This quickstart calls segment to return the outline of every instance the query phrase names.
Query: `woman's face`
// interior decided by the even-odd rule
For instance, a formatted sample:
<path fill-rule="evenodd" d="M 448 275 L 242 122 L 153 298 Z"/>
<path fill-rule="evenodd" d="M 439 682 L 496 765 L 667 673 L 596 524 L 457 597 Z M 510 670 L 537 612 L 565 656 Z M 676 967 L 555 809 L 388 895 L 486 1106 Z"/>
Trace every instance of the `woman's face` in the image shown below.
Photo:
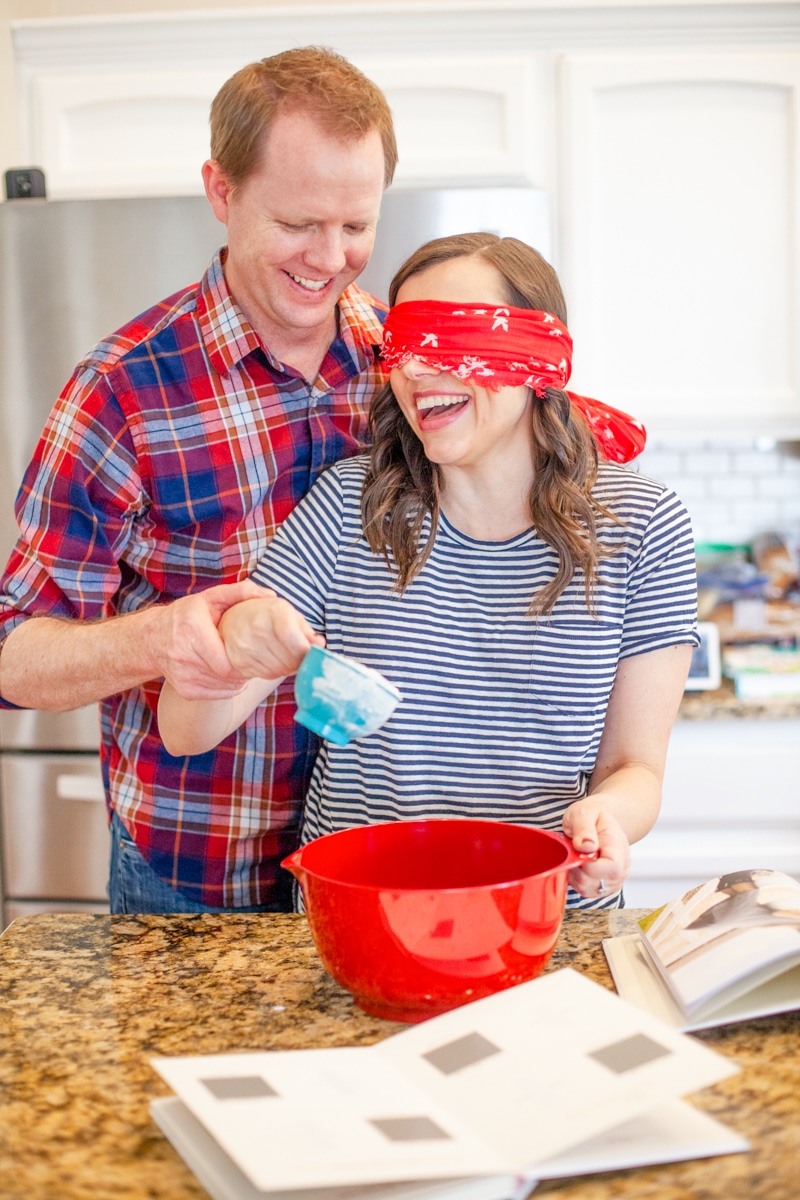
<path fill-rule="evenodd" d="M 494 465 L 501 470 L 508 459 L 530 454 L 532 440 L 530 412 L 532 392 L 524 386 L 489 391 L 472 380 L 463 380 L 412 358 L 401 367 L 393 368 L 390 375 L 392 389 L 406 419 L 423 445 L 426 457 L 444 468 L 483 468 Z M 433 265 L 408 279 L 399 290 L 395 303 L 429 300 L 507 305 L 509 301 L 502 277 L 493 265 L 478 257 L 462 257 Z"/>

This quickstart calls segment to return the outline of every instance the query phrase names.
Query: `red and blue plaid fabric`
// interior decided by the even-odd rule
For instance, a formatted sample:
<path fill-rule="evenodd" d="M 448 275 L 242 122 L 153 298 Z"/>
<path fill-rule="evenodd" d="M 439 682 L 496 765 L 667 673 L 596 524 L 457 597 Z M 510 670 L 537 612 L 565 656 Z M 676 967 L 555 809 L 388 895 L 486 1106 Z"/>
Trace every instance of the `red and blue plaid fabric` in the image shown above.
<path fill-rule="evenodd" d="M 49 419 L 19 493 L 16 508 L 21 535 L 4 574 L 0 599 L 0 638 L 28 616 L 45 615 L 84 620 L 124 613 L 248 576 L 277 528 L 326 466 L 364 447 L 368 404 L 386 376 L 379 358 L 384 307 L 353 286 L 339 301 L 339 331 L 312 385 L 272 358 L 231 298 L 217 255 L 202 281 L 153 307 L 94 348 L 77 367 Z M 171 885 L 202 904 L 231 907 L 267 904 L 275 899 L 276 864 L 296 845 L 301 808 L 315 748 L 310 735 L 293 720 L 292 686 L 285 684 L 216 750 L 188 758 L 173 758 L 165 752 L 155 724 L 159 682 L 109 698 L 101 705 L 103 767 L 109 799 L 153 869 Z"/>

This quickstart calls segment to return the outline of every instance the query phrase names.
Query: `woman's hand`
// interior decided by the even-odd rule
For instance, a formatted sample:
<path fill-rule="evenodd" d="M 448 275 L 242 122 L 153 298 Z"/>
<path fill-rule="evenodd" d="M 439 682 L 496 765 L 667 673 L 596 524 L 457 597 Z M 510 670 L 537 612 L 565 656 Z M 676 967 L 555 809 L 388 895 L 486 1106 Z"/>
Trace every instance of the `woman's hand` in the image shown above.
<path fill-rule="evenodd" d="M 279 679 L 296 672 L 311 645 L 325 646 L 325 639 L 314 631 L 306 619 L 287 601 L 279 598 L 269 589 L 265 589 L 262 596 L 244 601 L 229 608 L 220 620 L 219 629 L 231 665 L 242 675 L 248 678 Z"/>
<path fill-rule="evenodd" d="M 599 798 L 589 797 L 575 802 L 565 812 L 562 824 L 565 835 L 572 839 L 574 849 L 585 854 L 600 851 L 597 858 L 571 870 L 569 874 L 569 883 L 583 898 L 592 899 L 619 891 L 630 870 L 630 848 L 628 839 L 620 823 Z"/>

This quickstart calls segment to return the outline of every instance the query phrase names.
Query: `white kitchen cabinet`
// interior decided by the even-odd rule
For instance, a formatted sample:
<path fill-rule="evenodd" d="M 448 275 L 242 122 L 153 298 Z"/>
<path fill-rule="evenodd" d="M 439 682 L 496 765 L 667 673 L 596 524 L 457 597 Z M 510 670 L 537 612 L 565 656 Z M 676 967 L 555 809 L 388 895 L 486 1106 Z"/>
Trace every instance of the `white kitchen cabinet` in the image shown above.
<path fill-rule="evenodd" d="M 721 718 L 678 721 L 673 730 L 667 762 L 662 810 L 654 830 L 632 848 L 632 872 L 625 886 L 626 903 L 633 907 L 653 907 L 725 871 L 764 867 L 784 871 L 800 879 L 800 719 Z"/>
<path fill-rule="evenodd" d="M 675 54 L 634 53 L 566 55 L 561 62 L 561 123 L 565 173 L 561 274 L 570 300 L 570 328 L 577 345 L 574 383 L 637 413 L 652 434 L 687 428 L 718 433 L 751 426 L 756 412 L 762 432 L 791 437 L 800 433 L 800 205 L 800 53 L 711 53 L 707 51 Z"/>
<path fill-rule="evenodd" d="M 134 70 L 43 73 L 30 86 L 31 158 L 45 167 L 50 198 L 203 194 L 200 167 L 209 154 L 208 111 L 217 89 L 241 63 L 233 62 L 228 69 L 197 70 L 183 64 L 170 71 Z M 358 64 L 383 88 L 392 107 L 402 150 L 396 181 L 401 186 L 454 181 L 460 184 L 524 184 L 529 178 L 529 148 L 533 123 L 530 59 L 520 55 L 394 61 L 379 57 Z"/>

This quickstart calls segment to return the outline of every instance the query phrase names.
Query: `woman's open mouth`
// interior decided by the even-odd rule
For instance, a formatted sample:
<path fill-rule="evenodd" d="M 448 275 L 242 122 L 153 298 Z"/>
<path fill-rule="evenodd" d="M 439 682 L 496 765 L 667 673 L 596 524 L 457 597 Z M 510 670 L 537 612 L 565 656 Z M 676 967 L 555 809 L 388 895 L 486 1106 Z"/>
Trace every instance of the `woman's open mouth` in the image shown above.
<path fill-rule="evenodd" d="M 462 393 L 458 394 L 446 393 L 429 394 L 415 396 L 415 402 L 418 414 L 420 428 L 432 428 L 440 424 L 446 424 L 453 419 L 469 404 L 471 397 Z"/>

